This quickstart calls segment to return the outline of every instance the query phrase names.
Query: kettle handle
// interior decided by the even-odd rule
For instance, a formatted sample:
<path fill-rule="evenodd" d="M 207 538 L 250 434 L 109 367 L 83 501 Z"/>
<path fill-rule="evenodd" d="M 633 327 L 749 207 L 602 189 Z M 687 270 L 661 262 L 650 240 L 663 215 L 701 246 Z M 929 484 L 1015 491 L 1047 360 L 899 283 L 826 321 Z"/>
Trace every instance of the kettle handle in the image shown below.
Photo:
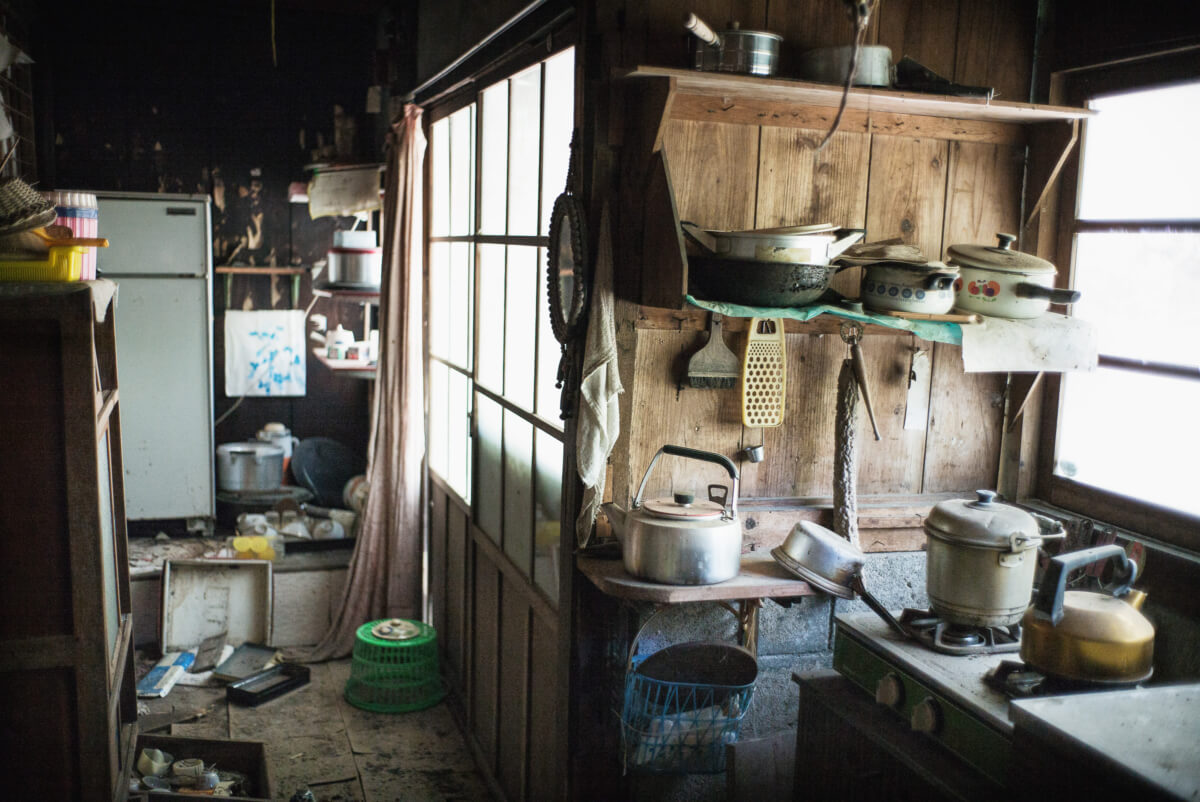
<path fill-rule="evenodd" d="M 732 461 L 722 455 L 714 453 L 690 448 L 672 445 L 664 445 L 658 451 L 650 463 L 644 475 L 633 502 L 632 508 L 639 509 L 649 477 L 660 457 L 665 453 L 671 455 L 715 463 L 724 468 L 732 479 L 732 486 L 728 506 L 728 517 L 735 517 L 737 500 L 739 475 L 738 470 Z"/>
<path fill-rule="evenodd" d="M 1034 598 L 1033 613 L 1036 618 L 1049 621 L 1055 627 L 1063 617 L 1063 605 L 1067 578 L 1071 571 L 1111 557 L 1119 559 L 1114 577 L 1118 584 L 1112 591 L 1113 596 L 1121 596 L 1128 592 L 1137 575 L 1138 567 L 1136 562 L 1129 559 L 1124 549 L 1114 544 L 1094 547 L 1056 556 L 1050 560 Z"/>

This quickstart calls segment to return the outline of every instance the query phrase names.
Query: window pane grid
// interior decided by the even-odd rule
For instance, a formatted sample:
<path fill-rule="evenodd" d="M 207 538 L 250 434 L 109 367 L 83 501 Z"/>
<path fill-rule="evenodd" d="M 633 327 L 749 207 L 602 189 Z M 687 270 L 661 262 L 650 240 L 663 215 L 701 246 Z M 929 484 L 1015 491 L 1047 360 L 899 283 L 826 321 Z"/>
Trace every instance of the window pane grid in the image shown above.
<path fill-rule="evenodd" d="M 557 542 L 563 444 L 555 377 L 560 351 L 550 332 L 544 280 L 550 203 L 565 184 L 574 106 L 574 53 L 569 49 L 480 91 L 474 103 L 432 124 L 431 268 L 437 267 L 430 279 L 430 450 L 430 469 L 465 498 L 470 488 L 477 503 L 471 503 L 475 523 L 498 544 L 529 581 L 554 603 L 557 596 Z"/>

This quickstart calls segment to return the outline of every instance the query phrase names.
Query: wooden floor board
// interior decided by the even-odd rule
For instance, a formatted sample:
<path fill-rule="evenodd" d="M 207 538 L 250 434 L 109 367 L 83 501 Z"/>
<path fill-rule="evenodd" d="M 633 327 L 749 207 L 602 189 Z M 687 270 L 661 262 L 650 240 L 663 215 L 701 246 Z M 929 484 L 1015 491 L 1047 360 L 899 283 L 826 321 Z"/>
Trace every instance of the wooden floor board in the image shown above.
<path fill-rule="evenodd" d="M 444 703 L 411 713 L 381 714 L 361 710 L 345 702 L 342 691 L 350 672 L 350 660 L 310 665 L 310 684 L 254 708 L 227 704 L 224 687 L 177 687 L 164 699 L 143 700 L 142 716 L 208 710 L 200 719 L 171 725 L 171 734 L 193 737 L 265 741 L 277 799 L 288 800 L 294 792 L 309 787 L 318 802 L 380 802 L 403 799 L 407 802 L 492 799 L 492 795 L 475 766 L 462 735 Z"/>

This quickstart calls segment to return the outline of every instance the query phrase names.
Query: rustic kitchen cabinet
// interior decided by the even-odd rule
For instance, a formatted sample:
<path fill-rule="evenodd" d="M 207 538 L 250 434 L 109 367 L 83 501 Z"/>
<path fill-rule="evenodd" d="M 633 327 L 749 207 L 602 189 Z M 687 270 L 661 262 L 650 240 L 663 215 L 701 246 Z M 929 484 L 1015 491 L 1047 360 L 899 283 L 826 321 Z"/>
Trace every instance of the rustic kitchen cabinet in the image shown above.
<path fill-rule="evenodd" d="M 840 86 L 661 67 L 641 66 L 618 73 L 618 82 L 629 92 L 622 140 L 628 154 L 623 161 L 624 204 L 642 244 L 641 304 L 678 309 L 687 287 L 687 267 L 672 182 L 663 151 L 665 132 L 669 121 L 721 123 L 737 126 L 790 128 L 824 132 L 832 125 L 842 96 Z M 1039 138 L 1056 144 L 1045 150 L 1057 155 L 1047 163 L 1030 163 L 1027 196 L 1033 200 L 1027 220 L 1039 209 L 1078 136 L 1078 121 L 1092 114 L 1088 110 L 1008 101 L 990 101 L 866 88 L 851 89 L 839 132 L 879 135 L 884 140 L 903 138 L 1022 148 Z M 749 179 L 730 174 L 728 183 Z M 708 170 L 727 169 L 709 161 Z M 745 165 L 760 171 L 773 165 Z M 753 196 L 753 183 L 745 188 Z M 777 223 L 760 221 L 760 227 Z"/>
<path fill-rule="evenodd" d="M 6 797 L 28 799 L 120 800 L 136 727 L 136 707 L 115 340 L 115 284 L 105 281 L 79 283 L 0 284 L 0 573 L 0 644 L 0 711 L 0 773 L 5 777 Z"/>

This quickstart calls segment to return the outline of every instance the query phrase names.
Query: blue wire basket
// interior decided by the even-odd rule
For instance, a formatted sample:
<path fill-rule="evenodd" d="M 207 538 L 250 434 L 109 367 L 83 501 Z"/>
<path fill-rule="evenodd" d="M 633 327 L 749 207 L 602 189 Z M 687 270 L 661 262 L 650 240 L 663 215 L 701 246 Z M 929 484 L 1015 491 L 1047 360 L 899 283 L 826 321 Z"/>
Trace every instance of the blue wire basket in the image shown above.
<path fill-rule="evenodd" d="M 758 671 L 756 658 L 744 647 L 721 642 L 691 642 L 671 645 L 648 656 L 635 656 L 640 631 L 632 646 L 626 672 L 624 700 L 621 719 L 625 771 L 658 774 L 717 773 L 725 770 L 725 745 L 737 741 L 741 722 L 751 703 Z"/>

